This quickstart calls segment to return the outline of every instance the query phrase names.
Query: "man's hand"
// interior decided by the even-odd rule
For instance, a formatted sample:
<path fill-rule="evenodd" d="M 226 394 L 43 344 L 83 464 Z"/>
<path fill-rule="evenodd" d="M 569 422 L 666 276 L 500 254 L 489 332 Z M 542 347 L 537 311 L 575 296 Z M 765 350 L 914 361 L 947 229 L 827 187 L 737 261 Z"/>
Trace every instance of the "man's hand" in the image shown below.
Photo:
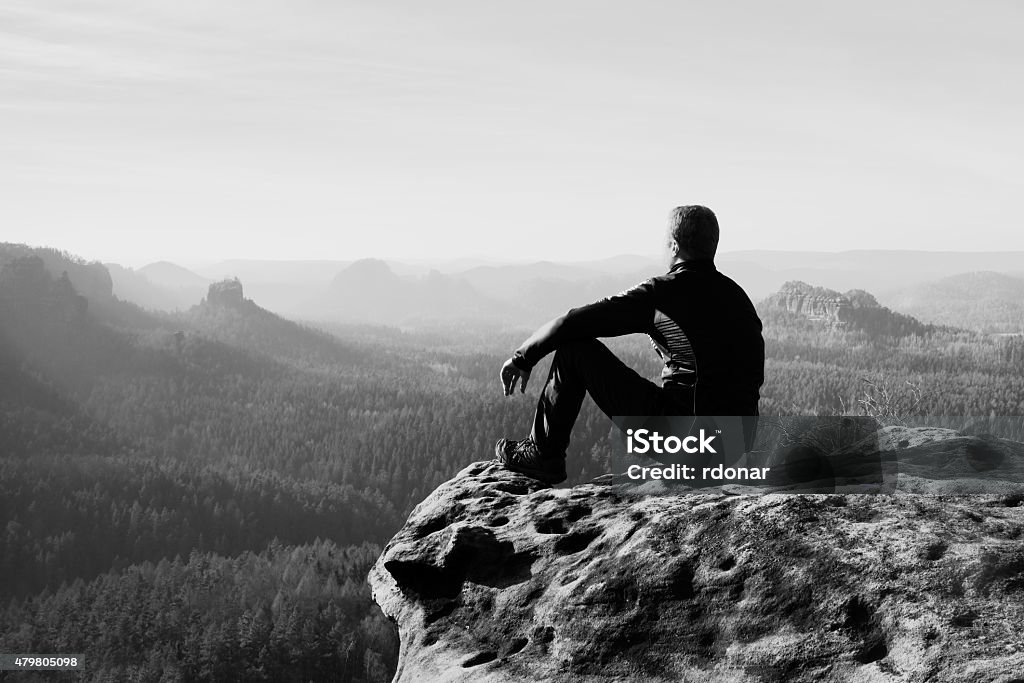
<path fill-rule="evenodd" d="M 517 382 L 520 382 L 520 387 L 521 393 L 525 393 L 526 386 L 530 376 L 530 372 L 522 370 L 515 365 L 514 357 L 507 360 L 502 367 L 500 373 L 500 377 L 504 391 L 505 396 L 513 395 Z"/>

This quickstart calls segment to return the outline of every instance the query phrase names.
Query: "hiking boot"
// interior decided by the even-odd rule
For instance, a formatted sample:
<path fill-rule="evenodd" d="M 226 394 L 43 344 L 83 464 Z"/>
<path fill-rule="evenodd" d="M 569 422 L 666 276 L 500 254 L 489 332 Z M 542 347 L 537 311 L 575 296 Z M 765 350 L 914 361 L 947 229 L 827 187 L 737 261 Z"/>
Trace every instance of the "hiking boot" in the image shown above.
<path fill-rule="evenodd" d="M 531 437 L 519 441 L 502 438 L 498 440 L 495 446 L 496 460 L 500 461 L 507 469 L 526 475 L 545 483 L 553 485 L 563 482 L 567 477 L 564 457 L 556 458 L 543 456 Z"/>

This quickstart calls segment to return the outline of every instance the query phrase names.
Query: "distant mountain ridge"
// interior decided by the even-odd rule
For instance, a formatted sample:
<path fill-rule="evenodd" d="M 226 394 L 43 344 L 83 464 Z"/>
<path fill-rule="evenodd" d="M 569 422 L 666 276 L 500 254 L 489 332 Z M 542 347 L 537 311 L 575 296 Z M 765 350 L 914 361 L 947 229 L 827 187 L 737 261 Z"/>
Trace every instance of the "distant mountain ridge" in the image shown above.
<path fill-rule="evenodd" d="M 991 271 L 1024 276 L 1024 252 L 940 252 L 905 250 L 862 249 L 839 252 L 748 250 L 722 253 L 716 260 L 720 269 L 741 284 L 755 300 L 775 292 L 786 281 L 798 280 L 815 283 L 834 290 L 843 291 L 868 285 L 876 292 L 894 290 L 928 282 L 955 274 L 976 271 Z"/>
<path fill-rule="evenodd" d="M 627 255 L 588 261 L 560 262 L 545 259 L 527 263 L 482 263 L 475 259 L 449 260 L 432 270 L 428 262 L 404 262 L 378 259 L 289 261 L 233 259 L 192 270 L 170 262 L 156 262 L 138 269 L 71 261 L 56 250 L 41 250 L 54 278 L 67 268 L 75 289 L 92 300 L 113 296 L 151 310 L 182 312 L 202 300 L 210 283 L 228 277 L 241 277 L 248 294 L 264 308 L 286 317 L 329 323 L 366 323 L 380 325 L 447 324 L 455 320 L 478 321 L 521 327 L 533 326 L 575 307 L 614 294 L 666 270 L 665 257 Z M 716 261 L 720 270 L 740 284 L 755 302 L 777 292 L 787 281 L 813 282 L 838 293 L 868 286 L 890 307 L 931 322 L 989 331 L 1021 331 L 1020 294 L 997 281 L 977 288 L 977 294 L 960 298 L 963 283 L 952 282 L 950 292 L 924 287 L 954 274 L 983 270 L 1014 279 L 1024 275 L 1024 253 L 968 253 L 879 250 L 835 252 L 747 250 L 721 253 Z M 25 245 L 0 245 L 0 260 L 33 250 Z"/>
<path fill-rule="evenodd" d="M 166 261 L 159 261 L 140 268 L 137 272 L 146 277 L 149 281 L 158 286 L 171 289 L 184 289 L 208 286 L 211 280 L 179 265 Z"/>
<path fill-rule="evenodd" d="M 432 271 L 421 277 L 403 277 L 394 272 L 389 264 L 379 259 L 363 259 L 353 263 L 341 271 L 322 294 L 305 303 L 297 312 L 323 320 L 337 320 L 396 325 L 430 321 L 481 320 L 502 320 L 509 312 L 509 307 L 482 294 L 464 279 Z"/>
<path fill-rule="evenodd" d="M 981 332 L 1002 333 L 1024 333 L 1024 278 L 989 271 L 958 274 L 935 281 L 884 293 L 880 295 L 886 304 L 928 322 L 966 328 Z"/>
<path fill-rule="evenodd" d="M 171 288 L 153 282 L 140 270 L 134 270 L 115 263 L 108 263 L 104 264 L 112 278 L 114 295 L 121 299 L 150 310 L 167 311 L 184 310 L 201 300 L 205 287 Z"/>

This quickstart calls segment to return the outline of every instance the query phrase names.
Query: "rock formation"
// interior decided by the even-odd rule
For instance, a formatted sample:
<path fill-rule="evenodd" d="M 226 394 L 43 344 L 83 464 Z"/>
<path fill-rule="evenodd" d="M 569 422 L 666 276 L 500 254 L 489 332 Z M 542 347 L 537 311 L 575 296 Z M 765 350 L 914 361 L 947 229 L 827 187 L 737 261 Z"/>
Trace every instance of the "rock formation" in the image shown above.
<path fill-rule="evenodd" d="M 879 305 L 874 296 L 864 290 L 854 289 L 843 294 L 826 288 L 813 286 L 799 281 L 791 281 L 784 284 L 779 291 L 766 298 L 758 307 L 762 312 L 781 311 L 835 327 L 847 327 L 866 332 L 872 336 L 890 336 L 895 337 L 927 334 L 934 328 L 910 316 L 898 313 Z"/>
<path fill-rule="evenodd" d="M 374 598 L 399 626 L 402 646 L 396 681 L 920 681 L 1020 681 L 1024 679 L 1024 501 L 1019 483 L 998 494 L 952 496 L 903 492 L 896 495 L 731 495 L 718 489 L 683 495 L 638 495 L 601 481 L 568 488 L 552 488 L 487 462 L 472 464 L 423 500 L 385 550 L 369 576 Z M 878 441 L 883 449 L 913 449 L 916 463 L 932 449 L 938 466 L 965 453 L 997 450 L 1006 458 L 1024 458 L 1022 445 L 943 430 L 885 429 Z M 903 490 L 929 491 L 916 475 Z"/>
<path fill-rule="evenodd" d="M 213 283 L 209 287 L 207 297 L 208 304 L 230 307 L 238 307 L 242 305 L 244 300 L 242 283 L 236 278 Z"/>
<path fill-rule="evenodd" d="M 818 320 L 841 324 L 848 320 L 852 305 L 849 298 L 834 291 L 819 287 L 815 287 L 799 281 L 791 281 L 784 284 L 779 291 L 768 298 L 766 303 L 770 306 L 783 309 L 812 320 Z"/>

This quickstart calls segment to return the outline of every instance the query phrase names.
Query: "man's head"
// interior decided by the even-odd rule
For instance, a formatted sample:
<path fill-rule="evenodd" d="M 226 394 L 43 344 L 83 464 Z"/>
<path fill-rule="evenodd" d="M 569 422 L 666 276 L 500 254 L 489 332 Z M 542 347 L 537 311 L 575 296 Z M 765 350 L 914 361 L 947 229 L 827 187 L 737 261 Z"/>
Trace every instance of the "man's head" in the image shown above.
<path fill-rule="evenodd" d="M 716 253 L 719 240 L 719 226 L 715 214 L 705 206 L 697 205 L 688 205 L 675 208 L 671 213 L 669 219 L 669 247 L 675 258 L 686 260 L 712 260 Z"/>

